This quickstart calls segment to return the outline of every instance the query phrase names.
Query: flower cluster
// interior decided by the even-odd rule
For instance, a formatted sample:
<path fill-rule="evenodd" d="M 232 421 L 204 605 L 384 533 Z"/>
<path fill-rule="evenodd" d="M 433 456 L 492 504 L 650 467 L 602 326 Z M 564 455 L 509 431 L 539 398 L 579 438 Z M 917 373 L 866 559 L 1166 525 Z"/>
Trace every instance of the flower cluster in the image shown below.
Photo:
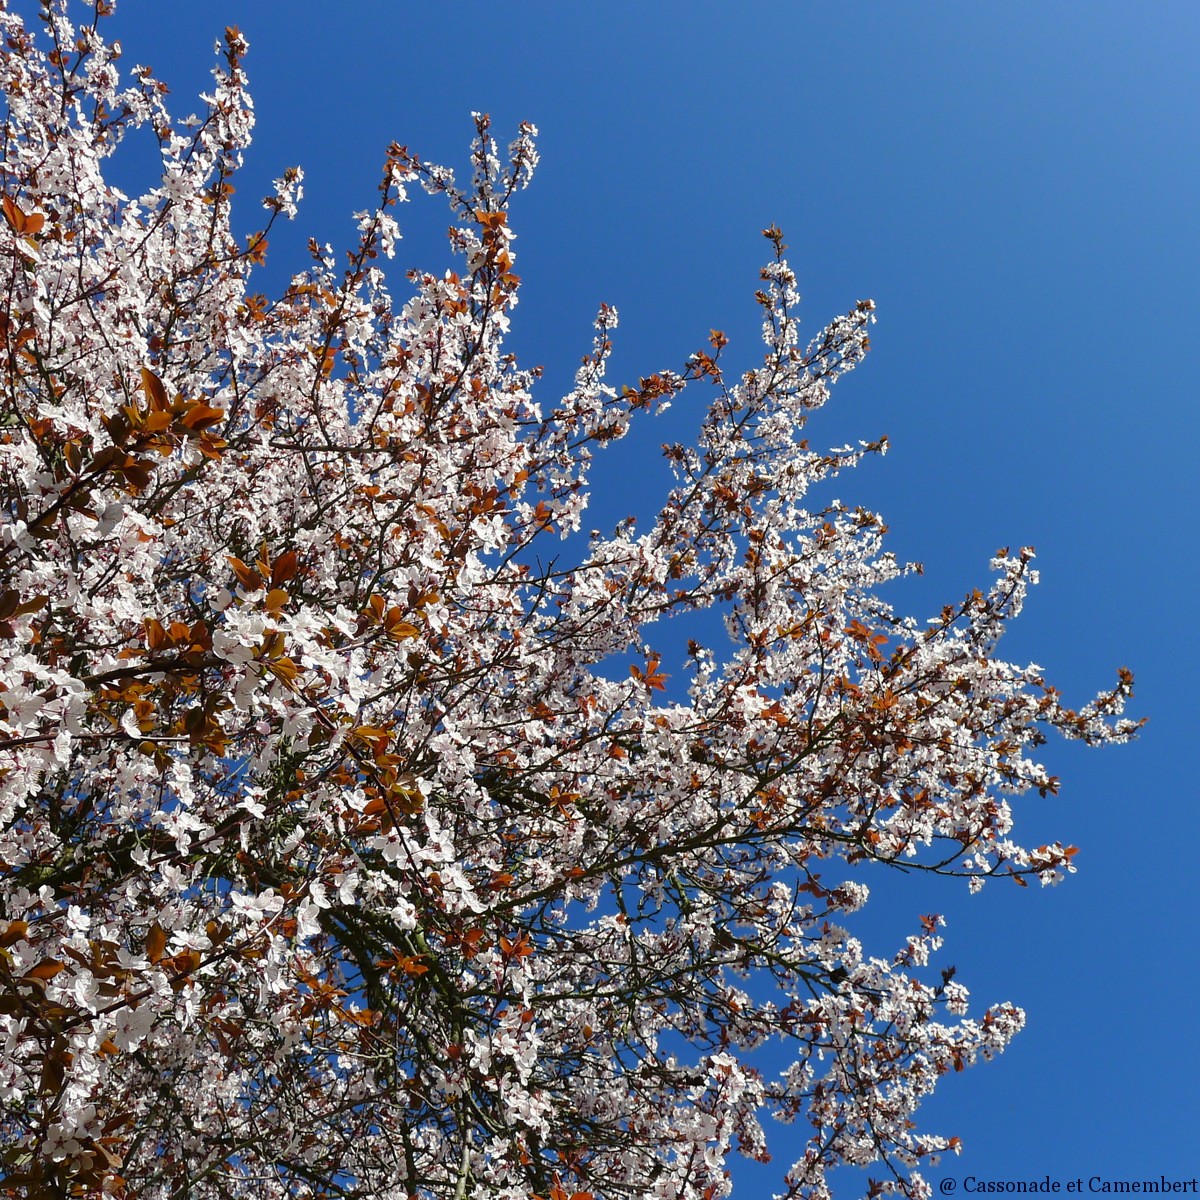
<path fill-rule="evenodd" d="M 289 169 L 265 200 L 266 226 L 244 243 L 230 233 L 231 187 L 253 125 L 239 31 L 230 28 L 203 116 L 176 122 L 147 68 L 123 85 L 98 3 L 74 26 L 64 0 L 45 0 L 38 37 L 0 3 L 4 121 L 0 275 L 0 1193 L 11 1196 L 266 1197 L 710 1200 L 729 1193 L 728 1155 L 769 1156 L 765 1117 L 801 1125 L 803 1151 L 781 1174 L 786 1197 L 824 1197 L 831 1166 L 882 1161 L 886 1188 L 924 1195 L 919 1164 L 956 1143 L 914 1131 L 913 1112 L 943 1074 L 1001 1051 L 1023 1022 L 1010 1004 L 969 1019 L 966 989 L 928 966 L 940 943 L 932 915 L 893 958 L 869 957 L 843 921 L 869 899 L 855 864 L 891 864 L 969 878 L 1056 879 L 1070 870 L 1073 848 L 1013 842 L 1013 798 L 1058 785 L 1029 754 L 1050 727 L 1092 743 L 1124 740 L 1130 679 L 1075 713 L 1038 673 L 995 658 L 996 641 L 1033 580 L 1030 550 L 997 556 L 996 582 L 920 626 L 880 601 L 877 588 L 899 574 L 874 513 L 810 499 L 817 485 L 886 443 L 819 452 L 802 436 L 810 415 L 866 353 L 874 305 L 864 300 L 805 346 L 798 338 L 794 279 L 777 229 L 759 293 L 766 355 L 740 377 L 727 373 L 720 332 L 681 366 L 620 389 L 605 382 L 616 313 L 606 306 L 571 393 L 547 408 L 503 342 L 519 287 L 508 212 L 537 162 L 530 124 L 502 156 L 478 114 L 469 185 L 395 144 L 344 270 L 324 246 L 273 300 L 250 289 L 274 221 L 295 214 L 303 176 Z M 665 448 L 677 481 L 649 525 L 579 538 L 592 455 L 687 387 L 713 394 L 696 443 Z M 450 202 L 457 270 L 411 274 L 396 300 L 382 268 L 400 234 L 393 213 L 412 187 Z M 159 185 L 132 198 L 105 181 L 106 160 L 133 127 L 152 130 L 162 160 Z M 668 618 L 705 609 L 724 617 L 720 646 L 689 645 L 686 670 L 667 685 Z M 565 537 L 578 551 L 569 567 L 540 548 Z M 759 1051 L 769 1046 L 790 1065 L 772 1074 Z"/>

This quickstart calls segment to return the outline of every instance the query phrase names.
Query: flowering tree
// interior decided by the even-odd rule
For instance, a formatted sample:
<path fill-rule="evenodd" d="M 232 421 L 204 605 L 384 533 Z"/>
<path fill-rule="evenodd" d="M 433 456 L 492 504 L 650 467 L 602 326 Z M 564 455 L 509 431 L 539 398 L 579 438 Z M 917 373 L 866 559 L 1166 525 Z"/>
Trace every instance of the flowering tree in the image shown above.
<path fill-rule="evenodd" d="M 235 29 L 201 119 L 176 121 L 147 69 L 124 85 L 96 21 L 75 27 L 59 2 L 43 5 L 44 46 L 4 4 L 0 458 L 0 1191 L 11 1197 L 711 1198 L 727 1195 L 729 1153 L 767 1158 L 763 1116 L 801 1122 L 796 1161 L 780 1170 L 783 1196 L 824 1196 L 830 1166 L 882 1162 L 880 1190 L 928 1193 L 915 1167 L 957 1141 L 915 1132 L 911 1116 L 942 1074 L 1001 1051 L 1024 1019 L 1007 1003 L 972 1019 L 953 970 L 926 970 L 941 941 L 932 915 L 894 956 L 871 957 L 839 922 L 868 898 L 852 866 L 868 862 L 967 878 L 1057 881 L 1074 848 L 1014 843 L 1009 797 L 1058 782 L 1027 755 L 1049 726 L 1094 744 L 1129 738 L 1135 723 L 1118 719 L 1132 680 L 1073 712 L 1038 673 L 995 658 L 996 641 L 1034 580 L 1030 550 L 997 555 L 995 582 L 923 624 L 897 616 L 875 591 L 902 570 L 881 547 L 882 521 L 863 509 L 806 506 L 811 488 L 886 443 L 819 453 L 800 437 L 809 414 L 866 352 L 873 305 L 862 301 L 802 349 L 780 233 L 762 275 L 763 362 L 731 379 L 720 332 L 682 366 L 616 389 L 604 381 L 616 313 L 606 306 L 570 393 L 545 409 L 532 398 L 535 377 L 501 349 L 518 290 L 507 210 L 536 165 L 532 125 L 500 156 L 479 116 L 469 184 L 394 144 L 345 269 L 324 246 L 275 300 L 249 288 L 275 219 L 294 215 L 302 176 L 290 169 L 266 201 L 267 227 L 242 246 L 229 232 L 231 183 L 253 124 Z M 644 533 L 628 522 L 579 546 L 570 569 L 538 567 L 540 547 L 580 528 L 591 455 L 691 383 L 713 394 L 696 445 L 665 448 L 678 482 Z M 393 302 L 381 268 L 398 234 L 392 210 L 414 183 L 450 201 L 457 271 L 410 274 L 404 302 Z M 154 133 L 162 183 L 134 200 L 104 181 L 105 159 L 139 125 Z M 697 609 L 724 615 L 722 646 L 690 645 L 677 690 L 667 691 L 661 623 Z M 790 1065 L 769 1073 L 756 1051 L 773 1042 Z"/>

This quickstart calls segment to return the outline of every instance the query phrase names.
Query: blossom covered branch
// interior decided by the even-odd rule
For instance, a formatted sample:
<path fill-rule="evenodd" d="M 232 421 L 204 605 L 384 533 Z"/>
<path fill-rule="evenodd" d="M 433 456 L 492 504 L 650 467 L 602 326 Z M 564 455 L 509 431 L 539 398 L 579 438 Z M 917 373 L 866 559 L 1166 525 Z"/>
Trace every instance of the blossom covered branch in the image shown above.
<path fill-rule="evenodd" d="M 912 1115 L 942 1074 L 1003 1050 L 1024 1017 L 1005 1003 L 973 1018 L 952 969 L 929 972 L 941 921 L 930 915 L 894 956 L 870 956 L 842 923 L 868 896 L 853 868 L 864 861 L 950 875 L 1052 882 L 1071 870 L 1072 847 L 1014 842 L 1012 798 L 1058 784 L 1029 754 L 1050 728 L 1094 744 L 1128 739 L 1137 725 L 1120 717 L 1132 678 L 1075 712 L 1039 674 L 995 658 L 996 642 L 1035 580 L 1029 549 L 996 556 L 996 581 L 924 624 L 894 614 L 877 589 L 900 574 L 875 513 L 809 499 L 816 486 L 887 443 L 816 452 L 802 436 L 809 416 L 867 352 L 874 305 L 864 300 L 802 347 L 793 274 L 775 228 L 759 294 L 766 356 L 740 377 L 727 372 L 722 333 L 680 366 L 619 389 L 605 381 L 617 313 L 605 306 L 571 392 L 548 408 L 503 342 L 519 290 L 508 212 L 538 161 L 529 124 L 502 156 L 478 115 L 468 184 L 395 144 L 344 269 L 325 246 L 274 300 L 250 290 L 276 220 L 295 215 L 303 175 L 287 170 L 266 202 L 266 226 L 243 246 L 230 232 L 231 185 L 252 131 L 240 32 L 230 28 L 203 116 L 177 121 L 148 69 L 122 83 L 115 44 L 55 0 L 36 36 L 2 3 L 4 113 L 0 288 L 0 1193 L 10 1196 L 713 1199 L 729 1192 L 728 1155 L 769 1156 L 763 1117 L 801 1123 L 803 1152 L 780 1172 L 784 1197 L 825 1197 L 831 1166 L 882 1162 L 882 1189 L 926 1195 L 918 1166 L 956 1141 L 915 1132 Z M 592 456 L 687 387 L 712 389 L 697 443 L 665 448 L 677 482 L 650 524 L 579 538 Z M 400 236 L 393 211 L 417 187 L 450 201 L 456 270 L 410 274 L 400 302 L 383 268 Z M 162 162 L 159 185 L 132 199 L 104 179 L 106 162 L 131 128 L 152 130 Z M 667 687 L 668 617 L 706 609 L 724 617 L 722 645 L 689 644 L 686 674 Z M 543 543 L 580 547 L 569 569 L 540 568 Z M 791 1065 L 767 1075 L 757 1051 L 773 1043 Z"/>

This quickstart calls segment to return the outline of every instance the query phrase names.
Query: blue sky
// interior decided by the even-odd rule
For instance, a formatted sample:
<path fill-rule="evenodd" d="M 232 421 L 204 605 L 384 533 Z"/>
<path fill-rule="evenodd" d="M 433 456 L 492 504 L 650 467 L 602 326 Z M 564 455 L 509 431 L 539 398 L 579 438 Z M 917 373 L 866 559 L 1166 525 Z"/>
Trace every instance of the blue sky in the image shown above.
<path fill-rule="evenodd" d="M 1151 718 L 1138 744 L 1096 752 L 1051 742 L 1046 761 L 1065 782 L 1060 798 L 1025 800 L 1017 814 L 1025 844 L 1056 838 L 1082 846 L 1079 874 L 1054 891 L 990 886 L 977 898 L 945 880 L 891 888 L 876 901 L 869 950 L 887 954 L 928 910 L 948 915 L 945 955 L 981 1004 L 1009 999 L 1027 1009 L 1030 1026 L 1001 1061 L 952 1078 L 924 1110 L 924 1127 L 963 1138 L 965 1151 L 930 1174 L 992 1179 L 1193 1176 L 1198 1074 L 1195 717 L 1197 350 L 1200 6 L 1188 2 L 838 3 L 439 3 L 289 0 L 121 0 L 114 23 L 130 63 L 148 61 L 172 87 L 175 111 L 194 108 L 224 24 L 243 28 L 259 127 L 239 193 L 245 231 L 262 221 L 254 202 L 287 164 L 305 167 L 307 196 L 293 230 L 272 240 L 275 279 L 302 267 L 305 238 L 348 244 L 353 210 L 371 205 L 386 145 L 394 138 L 429 160 L 464 165 L 473 109 L 490 111 L 502 141 L 526 118 L 541 127 L 542 168 L 512 211 L 523 291 L 511 344 L 527 363 L 545 363 L 544 399 L 566 386 L 601 300 L 620 308 L 614 382 L 678 365 L 717 326 L 734 338 L 727 361 L 750 365 L 758 352 L 755 290 L 767 223 L 782 227 L 800 280 L 809 332 L 866 295 L 879 304 L 871 354 L 809 428 L 815 444 L 889 435 L 893 450 L 836 482 L 837 496 L 883 513 L 897 557 L 923 561 L 926 575 L 892 591 L 895 606 L 923 617 L 988 579 L 987 560 L 1001 544 L 1037 546 L 1043 580 L 1004 647 L 1009 658 L 1040 662 L 1071 703 L 1084 703 L 1127 663 L 1139 679 L 1134 714 Z M 656 446 L 673 433 L 664 425 L 617 447 L 596 473 L 597 526 L 652 506 L 664 479 Z M 397 266 L 447 266 L 444 207 L 421 195 L 397 214 L 405 234 Z M 769 1196 L 768 1175 L 743 1169 L 735 1196 Z M 855 1195 L 860 1181 L 841 1178 L 838 1194 Z"/>

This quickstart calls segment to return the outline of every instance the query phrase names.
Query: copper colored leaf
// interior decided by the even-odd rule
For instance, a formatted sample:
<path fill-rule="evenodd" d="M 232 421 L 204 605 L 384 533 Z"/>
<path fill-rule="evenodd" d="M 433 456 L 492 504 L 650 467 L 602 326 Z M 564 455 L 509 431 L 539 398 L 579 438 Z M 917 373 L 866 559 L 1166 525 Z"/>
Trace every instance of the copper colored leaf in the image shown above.
<path fill-rule="evenodd" d="M 43 1061 L 40 1089 L 42 1095 L 56 1094 L 63 1087 L 67 1063 L 63 1052 L 51 1052 Z"/>
<path fill-rule="evenodd" d="M 18 205 L 9 196 L 5 195 L 0 202 L 5 220 L 12 230 L 17 233 L 23 233 L 25 225 L 25 215 Z"/>
<path fill-rule="evenodd" d="M 38 611 L 47 603 L 49 597 L 43 594 L 32 597 L 30 599 L 18 604 L 13 615 L 17 616 L 28 615 Z"/>
<path fill-rule="evenodd" d="M 24 979 L 45 981 L 53 978 L 65 969 L 65 964 L 56 960 L 47 959 L 41 961 L 25 973 Z"/>
<path fill-rule="evenodd" d="M 248 590 L 252 592 L 260 590 L 264 587 L 264 580 L 254 569 L 249 567 L 239 559 L 233 556 L 227 556 L 226 560 L 234 570 L 240 584 Z"/>
<path fill-rule="evenodd" d="M 142 367 L 141 372 L 142 389 L 153 410 L 163 410 L 169 408 L 170 403 L 167 391 L 161 379 L 150 368 Z"/>
<path fill-rule="evenodd" d="M 0 948 L 7 948 L 27 938 L 28 924 L 25 920 L 17 920 L 9 923 L 4 930 L 0 932 Z"/>
<path fill-rule="evenodd" d="M 27 237 L 33 237 L 42 230 L 45 222 L 44 214 L 38 213 L 26 214 L 14 200 L 6 194 L 0 202 L 5 220 L 13 231 L 19 235 Z"/>
<path fill-rule="evenodd" d="M 135 461 L 121 468 L 121 472 L 125 477 L 132 490 L 139 492 L 148 485 L 152 477 L 152 469 L 145 461 Z"/>
<path fill-rule="evenodd" d="M 198 432 L 222 421 L 225 416 L 225 411 L 202 404 L 195 404 L 179 419 L 180 423 L 190 430 Z"/>
<path fill-rule="evenodd" d="M 266 596 L 263 602 L 263 607 L 270 615 L 279 616 L 289 599 L 288 593 L 283 589 L 274 587 Z"/>
<path fill-rule="evenodd" d="M 298 568 L 298 558 L 295 551 L 287 551 L 276 559 L 272 565 L 270 582 L 276 587 L 289 581 L 296 575 Z"/>
<path fill-rule="evenodd" d="M 156 411 L 148 415 L 141 423 L 142 432 L 155 433 L 166 429 L 172 424 L 173 418 L 169 411 Z"/>
<path fill-rule="evenodd" d="M 154 923 L 150 926 L 146 942 L 146 955 L 151 963 L 158 964 L 163 958 L 167 940 L 167 933 L 160 925 Z"/>

